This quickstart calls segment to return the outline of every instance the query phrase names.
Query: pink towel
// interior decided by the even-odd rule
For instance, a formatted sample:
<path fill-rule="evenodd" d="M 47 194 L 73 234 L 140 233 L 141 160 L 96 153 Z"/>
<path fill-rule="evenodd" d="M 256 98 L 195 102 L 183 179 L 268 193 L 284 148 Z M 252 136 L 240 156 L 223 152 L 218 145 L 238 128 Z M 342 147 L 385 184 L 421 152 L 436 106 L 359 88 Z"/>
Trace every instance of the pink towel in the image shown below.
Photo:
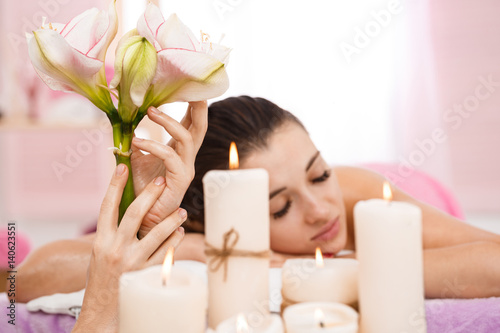
<path fill-rule="evenodd" d="M 8 225 L 7 228 L 0 229 L 0 270 L 12 270 L 13 268 L 9 265 L 11 260 L 13 260 L 15 266 L 18 266 L 24 259 L 30 251 L 30 242 L 27 236 L 17 230 L 16 226 L 12 225 Z"/>
<path fill-rule="evenodd" d="M 416 199 L 435 207 L 445 212 L 462 220 L 464 219 L 464 215 L 460 206 L 451 192 L 443 186 L 440 182 L 421 171 L 415 170 L 401 174 L 398 164 L 376 163 L 370 163 L 361 165 L 366 168 L 377 172 L 386 177 L 402 190 L 412 196 Z"/>

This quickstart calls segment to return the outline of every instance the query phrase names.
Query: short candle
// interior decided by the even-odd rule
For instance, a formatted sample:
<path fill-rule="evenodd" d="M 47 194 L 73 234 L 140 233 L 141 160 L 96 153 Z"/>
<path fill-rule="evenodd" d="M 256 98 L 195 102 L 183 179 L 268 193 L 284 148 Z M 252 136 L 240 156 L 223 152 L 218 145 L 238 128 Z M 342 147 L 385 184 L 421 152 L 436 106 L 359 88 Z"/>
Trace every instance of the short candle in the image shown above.
<path fill-rule="evenodd" d="M 207 287 L 205 282 L 197 275 L 189 271 L 173 266 L 165 286 L 162 280 L 162 265 L 157 265 L 138 271 L 121 274 L 120 283 L 119 306 L 119 333 L 135 333 L 139 332 L 158 333 L 166 331 L 189 333 L 204 333 L 206 328 L 207 298 Z"/>
<path fill-rule="evenodd" d="M 356 259 L 338 258 L 322 259 L 321 252 L 318 248 L 316 259 L 290 259 L 286 261 L 282 269 L 282 287 L 283 303 L 282 308 L 292 304 L 311 301 L 320 301 L 337 302 L 352 305 L 356 305 L 358 298 L 358 263 Z"/>
<path fill-rule="evenodd" d="M 286 308 L 283 313 L 283 317 L 287 333 L 358 333 L 358 315 L 356 311 L 350 307 L 341 303 L 327 302 L 306 302 L 292 305 Z"/>

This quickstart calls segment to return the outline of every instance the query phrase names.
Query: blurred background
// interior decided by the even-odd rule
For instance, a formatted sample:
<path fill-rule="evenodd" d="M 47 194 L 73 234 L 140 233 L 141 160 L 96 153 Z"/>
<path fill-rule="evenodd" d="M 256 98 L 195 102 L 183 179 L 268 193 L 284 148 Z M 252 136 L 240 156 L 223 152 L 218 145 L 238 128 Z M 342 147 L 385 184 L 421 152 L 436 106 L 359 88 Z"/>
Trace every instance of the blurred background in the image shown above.
<path fill-rule="evenodd" d="M 347 164 L 384 163 L 393 165 L 392 179 L 402 182 L 416 172 L 423 172 L 438 180 L 455 195 L 469 222 L 500 233 L 500 2 L 493 0 L 350 1 L 346 0 L 156 0 L 165 17 L 174 12 L 198 37 L 200 30 L 210 35 L 211 40 L 233 48 L 228 69 L 232 86 L 221 98 L 242 94 L 265 97 L 297 115 L 305 124 L 324 157 L 333 165 Z M 90 7 L 107 9 L 109 0 L 30 0 L 14 1 L 0 0 L 0 115 L 0 215 L 2 227 L 15 220 L 19 232 L 27 234 L 34 248 L 54 239 L 75 237 L 94 224 L 114 163 L 111 135 L 107 119 L 87 101 L 77 95 L 50 91 L 37 76 L 28 60 L 25 34 L 41 26 L 43 15 L 50 21 L 64 23 Z M 120 19 L 120 35 L 134 27 L 146 4 L 144 0 L 117 0 Z M 138 130 L 138 135 L 164 141 L 168 139 L 159 129 L 145 120 Z M 183 115 L 186 105 L 179 103 L 161 108 L 178 119 Z M 113 68 L 114 44 L 107 56 L 107 66 Z"/>

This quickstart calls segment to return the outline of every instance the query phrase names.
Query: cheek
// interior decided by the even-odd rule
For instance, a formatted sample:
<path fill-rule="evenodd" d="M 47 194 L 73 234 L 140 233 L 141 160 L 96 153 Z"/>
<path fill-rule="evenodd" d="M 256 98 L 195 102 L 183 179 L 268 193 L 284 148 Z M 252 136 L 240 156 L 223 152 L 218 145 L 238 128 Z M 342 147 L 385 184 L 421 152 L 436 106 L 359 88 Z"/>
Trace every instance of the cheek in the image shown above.
<path fill-rule="evenodd" d="M 324 185 L 326 185 L 325 191 L 329 202 L 331 202 L 340 207 L 343 209 L 344 207 L 343 195 L 338 184 L 335 180 L 336 179 L 332 179 Z"/>

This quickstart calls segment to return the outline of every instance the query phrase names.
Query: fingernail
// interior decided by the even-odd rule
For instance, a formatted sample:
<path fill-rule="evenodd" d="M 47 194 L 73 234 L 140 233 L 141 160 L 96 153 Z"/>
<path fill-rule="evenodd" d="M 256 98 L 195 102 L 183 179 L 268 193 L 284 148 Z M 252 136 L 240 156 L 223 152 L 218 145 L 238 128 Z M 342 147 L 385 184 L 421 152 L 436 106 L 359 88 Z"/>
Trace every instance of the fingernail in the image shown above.
<path fill-rule="evenodd" d="M 133 140 L 135 142 L 140 142 L 145 141 L 143 139 L 136 137 L 134 137 Z"/>
<path fill-rule="evenodd" d="M 152 113 L 156 114 L 160 114 L 161 113 L 158 109 L 154 107 L 150 107 L 149 109 Z"/>
<path fill-rule="evenodd" d="M 161 177 L 157 177 L 154 181 L 154 184 L 157 185 L 163 185 L 165 182 L 165 178 L 160 176 Z"/>
<path fill-rule="evenodd" d="M 123 175 L 126 169 L 126 166 L 123 164 L 119 164 L 117 167 L 115 173 L 116 171 L 116 176 L 120 176 Z"/>
<path fill-rule="evenodd" d="M 178 211 L 179 216 L 183 219 L 181 220 L 185 220 L 187 217 L 187 213 L 185 209 L 181 208 L 179 208 Z"/>
<path fill-rule="evenodd" d="M 184 234 L 185 232 L 184 228 L 182 227 L 178 227 L 177 230 L 179 233 Z"/>

